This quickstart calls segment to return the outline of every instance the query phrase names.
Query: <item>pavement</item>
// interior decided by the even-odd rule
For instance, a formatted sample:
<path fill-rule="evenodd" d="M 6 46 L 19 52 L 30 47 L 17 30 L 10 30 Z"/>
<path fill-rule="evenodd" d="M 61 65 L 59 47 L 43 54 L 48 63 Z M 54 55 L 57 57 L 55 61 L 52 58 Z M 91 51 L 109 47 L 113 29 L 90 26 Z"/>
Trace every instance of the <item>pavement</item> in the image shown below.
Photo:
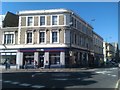
<path fill-rule="evenodd" d="M 73 72 L 86 71 L 92 71 L 93 70 L 94 72 L 95 68 L 92 69 L 88 68 L 49 68 L 51 69 L 45 68 L 39 68 L 37 69 L 6 69 L 8 70 L 4 69 L 1 69 L 0 72 L 2 73 L 15 72 Z"/>

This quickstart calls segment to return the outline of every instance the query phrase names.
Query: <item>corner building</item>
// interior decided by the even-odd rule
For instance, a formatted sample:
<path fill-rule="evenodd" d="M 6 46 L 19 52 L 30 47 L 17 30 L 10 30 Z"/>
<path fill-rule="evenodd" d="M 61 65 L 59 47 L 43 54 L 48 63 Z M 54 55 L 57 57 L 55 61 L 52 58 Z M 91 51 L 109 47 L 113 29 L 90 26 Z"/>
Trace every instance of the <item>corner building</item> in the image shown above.
<path fill-rule="evenodd" d="M 19 16 L 18 30 L 17 35 L 17 44 L 14 44 L 14 48 L 17 50 L 16 59 L 16 64 L 20 67 L 24 65 L 25 65 L 26 62 L 32 65 L 36 61 L 39 67 L 46 67 L 44 68 L 52 67 L 50 68 L 59 67 L 85 67 L 91 65 L 93 61 L 92 61 L 94 57 L 93 54 L 93 34 L 92 32 L 93 28 L 86 22 L 76 14 L 73 11 L 64 9 L 53 9 L 49 10 L 39 10 L 19 11 L 17 15 Z"/>

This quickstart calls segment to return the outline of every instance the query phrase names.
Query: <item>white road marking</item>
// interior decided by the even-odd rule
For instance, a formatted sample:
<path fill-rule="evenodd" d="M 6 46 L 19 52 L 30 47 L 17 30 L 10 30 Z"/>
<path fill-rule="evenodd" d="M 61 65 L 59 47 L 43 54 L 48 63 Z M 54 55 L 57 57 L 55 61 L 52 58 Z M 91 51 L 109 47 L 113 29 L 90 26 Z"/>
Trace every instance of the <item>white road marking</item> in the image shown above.
<path fill-rule="evenodd" d="M 30 86 L 31 84 L 24 83 L 22 84 L 18 84 L 21 86 Z"/>
<path fill-rule="evenodd" d="M 10 84 L 19 84 L 19 82 L 13 82 Z"/>
<path fill-rule="evenodd" d="M 112 74 L 108 74 L 106 75 L 110 75 Z"/>
<path fill-rule="evenodd" d="M 58 79 L 57 77 L 56 79 L 53 80 L 64 80 L 62 81 L 67 80 L 69 79 L 64 78 Z"/>
<path fill-rule="evenodd" d="M 118 90 L 120 81 L 120 79 L 119 79 L 116 84 L 115 89 L 116 90 Z"/>
<path fill-rule="evenodd" d="M 116 77 L 118 75 L 112 75 L 110 76 Z"/>
<path fill-rule="evenodd" d="M 2 81 L 5 83 L 10 83 L 12 81 Z"/>
<path fill-rule="evenodd" d="M 0 81 L 2 81 L 1 79 Z"/>
<path fill-rule="evenodd" d="M 37 75 L 40 75 L 44 73 L 36 73 L 31 76 L 34 77 Z"/>
<path fill-rule="evenodd" d="M 52 74 L 52 76 L 57 76 L 60 77 L 58 76 L 63 77 L 67 76 L 66 77 L 71 75 L 69 74 L 62 74 L 58 73 L 60 74 Z"/>
<path fill-rule="evenodd" d="M 38 85 L 34 85 L 30 87 L 35 88 L 42 88 L 46 86 L 44 86 Z"/>
<path fill-rule="evenodd" d="M 77 80 L 81 80 L 81 78 L 77 78 Z"/>
<path fill-rule="evenodd" d="M 99 73 L 104 74 L 111 73 L 111 71 L 98 71 L 94 73 L 98 73 L 99 75 Z"/>

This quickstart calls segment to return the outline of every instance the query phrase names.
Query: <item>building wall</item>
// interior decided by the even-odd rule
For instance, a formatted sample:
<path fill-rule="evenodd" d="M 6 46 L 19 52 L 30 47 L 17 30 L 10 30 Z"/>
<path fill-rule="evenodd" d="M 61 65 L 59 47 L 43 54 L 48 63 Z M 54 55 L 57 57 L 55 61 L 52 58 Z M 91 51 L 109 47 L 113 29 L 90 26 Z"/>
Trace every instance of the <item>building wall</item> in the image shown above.
<path fill-rule="evenodd" d="M 19 26 L 16 30 L 19 32 L 15 32 L 15 45 L 12 47 L 19 49 L 19 50 L 15 52 L 17 53 L 16 60 L 17 60 L 16 63 L 20 65 L 24 65 L 25 63 L 25 56 L 27 52 L 28 56 L 30 55 L 28 54 L 33 54 L 32 59 L 39 59 L 36 61 L 39 61 L 40 55 L 44 53 L 43 58 L 44 56 L 44 65 L 49 65 L 50 62 L 49 61 L 51 53 L 53 53 L 53 55 L 59 52 L 60 56 L 60 62 L 63 67 L 65 64 L 73 66 L 76 65 L 80 67 L 81 66 L 87 66 L 92 65 L 93 61 L 91 53 L 93 53 L 93 44 L 94 46 L 93 39 L 93 31 L 92 33 L 93 28 L 86 22 L 77 15 L 71 11 L 67 10 L 68 11 L 64 10 L 62 11 L 56 10 L 55 12 L 51 11 L 50 12 L 44 11 L 45 12 L 40 11 L 36 13 L 35 11 L 35 13 L 27 11 L 20 13 L 18 13 L 19 17 Z M 52 36 L 51 32 L 54 30 L 58 31 L 58 41 L 60 41 L 56 43 L 52 43 Z M 27 34 L 26 34 L 30 29 L 32 32 L 33 38 L 32 36 L 33 41 L 31 44 L 27 44 Z M 39 33 L 40 31 L 44 31 L 45 33 L 45 43 L 39 43 Z M 45 25 L 40 26 L 40 16 L 45 16 Z M 52 25 L 52 16 L 56 16 L 55 15 L 57 16 L 57 25 Z M 32 26 L 28 26 L 28 16 L 33 17 Z M 98 53 L 99 50 L 95 50 L 98 51 L 95 53 Z M 72 25 L 69 24 L 72 22 Z M 71 57 L 70 54 L 70 50 L 71 52 Z M 103 52 L 99 52 L 100 54 Z M 20 60 L 24 60 L 22 61 L 18 61 Z"/>

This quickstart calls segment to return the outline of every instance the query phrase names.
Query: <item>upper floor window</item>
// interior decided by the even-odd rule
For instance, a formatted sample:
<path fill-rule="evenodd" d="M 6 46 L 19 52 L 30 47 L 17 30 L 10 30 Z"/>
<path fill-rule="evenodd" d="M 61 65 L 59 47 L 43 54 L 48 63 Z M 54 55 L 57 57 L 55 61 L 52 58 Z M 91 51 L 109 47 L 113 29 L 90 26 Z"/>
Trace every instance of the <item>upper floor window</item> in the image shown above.
<path fill-rule="evenodd" d="M 33 17 L 28 17 L 28 26 L 32 26 L 33 22 Z"/>
<path fill-rule="evenodd" d="M 57 25 L 57 16 L 52 16 L 52 25 Z"/>
<path fill-rule="evenodd" d="M 40 16 L 40 25 L 45 25 L 45 16 Z"/>
<path fill-rule="evenodd" d="M 58 32 L 56 31 L 52 31 L 52 43 L 57 43 L 58 41 Z"/>
<path fill-rule="evenodd" d="M 4 44 L 13 44 L 14 42 L 14 33 L 12 32 L 8 32 L 4 34 Z"/>
<path fill-rule="evenodd" d="M 32 31 L 28 31 L 27 34 L 27 43 L 32 43 Z"/>
<path fill-rule="evenodd" d="M 40 33 L 39 40 L 40 43 L 44 43 L 45 41 L 45 32 L 40 32 L 39 35 Z"/>

